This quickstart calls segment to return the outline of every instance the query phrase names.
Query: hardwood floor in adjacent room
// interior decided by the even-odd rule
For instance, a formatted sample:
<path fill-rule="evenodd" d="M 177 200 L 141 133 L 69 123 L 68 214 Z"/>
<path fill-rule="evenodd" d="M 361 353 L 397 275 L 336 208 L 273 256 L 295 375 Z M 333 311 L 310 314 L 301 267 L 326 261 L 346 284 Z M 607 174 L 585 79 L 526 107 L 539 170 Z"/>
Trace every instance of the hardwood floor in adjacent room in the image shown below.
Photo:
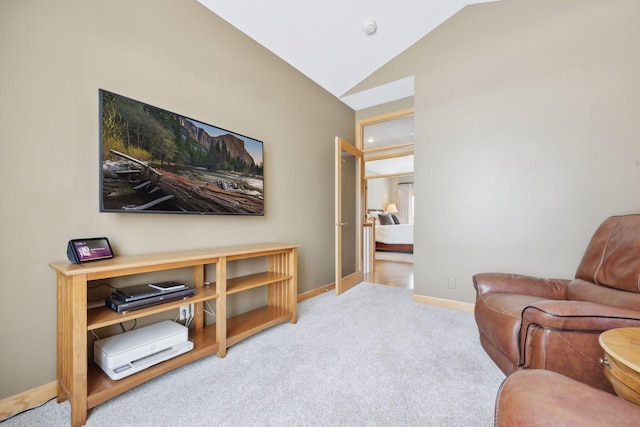
<path fill-rule="evenodd" d="M 403 288 L 413 289 L 413 268 L 414 266 L 412 262 L 396 261 L 376 259 L 375 264 L 375 271 L 364 275 L 364 280 L 368 282 Z"/>

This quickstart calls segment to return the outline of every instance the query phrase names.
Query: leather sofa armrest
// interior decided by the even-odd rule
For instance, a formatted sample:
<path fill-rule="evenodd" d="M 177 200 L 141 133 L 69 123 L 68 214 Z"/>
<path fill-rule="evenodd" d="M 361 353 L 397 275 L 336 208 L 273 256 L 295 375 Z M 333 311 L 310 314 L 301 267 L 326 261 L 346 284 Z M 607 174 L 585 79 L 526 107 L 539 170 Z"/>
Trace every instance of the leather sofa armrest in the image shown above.
<path fill-rule="evenodd" d="M 541 367 L 540 362 L 548 369 L 555 370 L 576 379 L 585 372 L 576 359 L 571 366 L 563 366 L 561 361 L 567 359 L 566 350 L 572 353 L 577 352 L 597 370 L 603 385 L 610 385 L 601 374 L 603 368 L 596 362 L 602 354 L 602 350 L 598 343 L 598 335 L 605 330 L 623 327 L 640 327 L 640 312 L 634 310 L 619 308 L 591 302 L 571 300 L 542 300 L 525 307 L 522 313 L 519 343 L 519 364 L 522 368 Z M 567 346 L 552 345 L 548 342 L 562 340 Z"/>
<path fill-rule="evenodd" d="M 528 295 L 560 300 L 566 299 L 567 289 L 570 280 L 562 279 L 546 279 L 529 276 L 503 273 L 480 273 L 473 276 L 473 281 L 477 296 L 491 292 L 496 292 Z"/>
<path fill-rule="evenodd" d="M 522 330 L 524 334 L 530 325 L 539 325 L 549 329 L 560 330 L 587 331 L 602 331 L 622 327 L 640 327 L 640 312 L 633 310 L 614 307 L 601 304 L 583 301 L 562 301 L 544 300 L 525 308 L 522 315 Z"/>

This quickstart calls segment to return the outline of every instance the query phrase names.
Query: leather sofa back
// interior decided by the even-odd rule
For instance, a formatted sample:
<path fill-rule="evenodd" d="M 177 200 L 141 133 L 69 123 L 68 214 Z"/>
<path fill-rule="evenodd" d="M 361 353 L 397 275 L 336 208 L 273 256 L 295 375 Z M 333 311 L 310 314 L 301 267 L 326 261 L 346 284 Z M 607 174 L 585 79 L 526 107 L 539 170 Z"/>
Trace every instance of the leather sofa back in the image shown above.
<path fill-rule="evenodd" d="M 607 287 L 636 293 L 640 293 L 640 214 L 615 216 L 605 220 L 595 232 L 588 246 L 576 273 L 576 278 Z"/>

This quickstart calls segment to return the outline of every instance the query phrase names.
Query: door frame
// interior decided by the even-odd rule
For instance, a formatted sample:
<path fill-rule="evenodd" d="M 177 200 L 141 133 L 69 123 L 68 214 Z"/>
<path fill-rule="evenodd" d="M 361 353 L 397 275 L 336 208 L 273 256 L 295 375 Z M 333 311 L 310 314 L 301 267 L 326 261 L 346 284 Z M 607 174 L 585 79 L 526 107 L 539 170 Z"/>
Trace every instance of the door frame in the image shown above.
<path fill-rule="evenodd" d="M 364 128 L 365 126 L 396 119 L 414 114 L 414 107 L 405 109 L 364 119 L 357 121 L 356 132 L 356 147 L 365 153 L 368 152 L 379 151 L 382 149 L 376 149 L 376 148 L 367 150 L 363 148 L 364 146 Z M 400 144 L 397 146 L 408 146 L 414 144 Z M 385 147 L 381 150 L 387 149 Z"/>
<path fill-rule="evenodd" d="M 364 148 L 364 128 L 367 126 L 408 116 L 414 115 L 414 107 L 396 111 L 364 119 L 357 121 L 356 130 L 356 147 L 363 153 L 362 166 L 362 170 L 365 171 L 367 161 L 378 160 L 411 155 L 414 153 L 414 143 L 412 142 L 367 149 Z M 412 175 L 414 171 L 410 173 L 406 172 L 394 174 L 371 176 L 362 175 L 364 193 L 362 197 L 363 209 L 364 214 L 366 217 L 366 210 L 368 206 L 366 187 L 367 180 L 372 179 Z"/>

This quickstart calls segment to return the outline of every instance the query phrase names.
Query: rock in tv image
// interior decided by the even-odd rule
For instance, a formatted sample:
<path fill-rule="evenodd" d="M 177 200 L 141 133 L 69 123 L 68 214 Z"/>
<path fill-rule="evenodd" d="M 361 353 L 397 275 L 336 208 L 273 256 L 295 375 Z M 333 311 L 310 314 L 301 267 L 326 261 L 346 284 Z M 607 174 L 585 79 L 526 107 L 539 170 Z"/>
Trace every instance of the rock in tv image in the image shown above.
<path fill-rule="evenodd" d="M 100 120 L 101 186 L 100 212 L 166 213 L 264 216 L 263 142 L 255 139 L 192 119 L 101 89 L 99 93 Z"/>

